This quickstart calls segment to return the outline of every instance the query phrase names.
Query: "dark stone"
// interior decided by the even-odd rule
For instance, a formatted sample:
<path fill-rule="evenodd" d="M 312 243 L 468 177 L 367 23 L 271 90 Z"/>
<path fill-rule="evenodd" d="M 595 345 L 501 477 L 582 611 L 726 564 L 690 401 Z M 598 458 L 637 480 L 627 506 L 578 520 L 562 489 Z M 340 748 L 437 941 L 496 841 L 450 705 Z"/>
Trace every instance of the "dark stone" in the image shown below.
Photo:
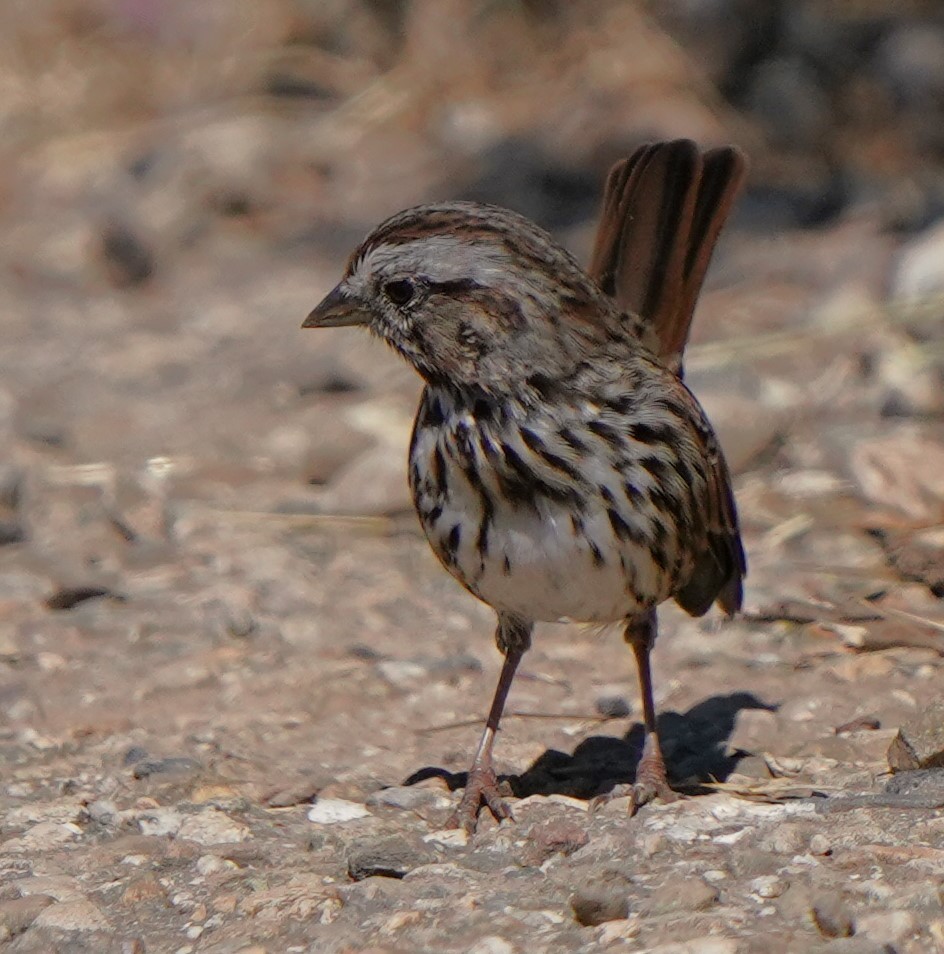
<path fill-rule="evenodd" d="M 402 879 L 412 869 L 430 862 L 431 858 L 424 852 L 399 835 L 385 837 L 371 838 L 354 843 L 347 851 L 347 868 L 350 876 L 355 882 L 374 876 Z"/>
<path fill-rule="evenodd" d="M 604 872 L 600 877 L 577 888 L 569 901 L 577 922 L 585 926 L 595 926 L 608 921 L 626 919 L 630 912 L 628 880 L 620 872 Z"/>
<path fill-rule="evenodd" d="M 146 759 L 136 762 L 132 773 L 135 778 L 140 779 L 147 778 L 153 775 L 162 774 L 189 774 L 200 771 L 202 765 L 194 759 L 189 757 L 172 757 L 164 759 Z"/>

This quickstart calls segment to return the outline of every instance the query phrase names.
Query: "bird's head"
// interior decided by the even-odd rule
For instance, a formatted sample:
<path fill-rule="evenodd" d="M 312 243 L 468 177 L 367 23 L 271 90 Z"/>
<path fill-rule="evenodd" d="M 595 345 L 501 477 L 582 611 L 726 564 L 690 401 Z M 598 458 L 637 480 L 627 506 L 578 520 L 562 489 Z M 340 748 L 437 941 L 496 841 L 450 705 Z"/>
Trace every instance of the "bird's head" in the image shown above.
<path fill-rule="evenodd" d="M 500 391 L 531 373 L 559 375 L 590 356 L 610 327 L 617 333 L 621 323 L 615 306 L 567 252 L 529 220 L 506 209 L 467 202 L 453 202 L 407 209 L 382 223 L 361 243 L 349 260 L 343 279 L 310 314 L 302 327 L 364 326 L 402 354 L 428 381 Z"/>

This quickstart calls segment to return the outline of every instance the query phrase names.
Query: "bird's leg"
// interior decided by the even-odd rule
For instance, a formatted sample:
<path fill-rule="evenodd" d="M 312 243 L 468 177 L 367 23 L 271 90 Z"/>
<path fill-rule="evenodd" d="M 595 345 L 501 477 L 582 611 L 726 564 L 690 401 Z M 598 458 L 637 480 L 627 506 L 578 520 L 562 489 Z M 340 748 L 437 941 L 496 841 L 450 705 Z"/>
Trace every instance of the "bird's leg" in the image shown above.
<path fill-rule="evenodd" d="M 650 664 L 650 653 L 657 634 L 657 625 L 655 609 L 644 615 L 630 619 L 626 625 L 625 638 L 633 650 L 637 665 L 643 709 L 644 743 L 642 755 L 637 766 L 635 783 L 632 787 L 630 813 L 634 814 L 641 806 L 658 798 L 665 802 L 675 801 L 677 797 L 668 784 L 665 765 L 658 739 Z"/>
<path fill-rule="evenodd" d="M 464 793 L 459 805 L 448 821 L 447 827 L 464 829 L 471 834 L 475 830 L 479 812 L 484 804 L 498 821 L 511 817 L 511 811 L 500 797 L 497 778 L 492 763 L 493 745 L 508 694 L 516 671 L 521 659 L 530 645 L 533 624 L 500 613 L 496 640 L 505 657 L 502 669 L 479 745 L 468 775 Z"/>

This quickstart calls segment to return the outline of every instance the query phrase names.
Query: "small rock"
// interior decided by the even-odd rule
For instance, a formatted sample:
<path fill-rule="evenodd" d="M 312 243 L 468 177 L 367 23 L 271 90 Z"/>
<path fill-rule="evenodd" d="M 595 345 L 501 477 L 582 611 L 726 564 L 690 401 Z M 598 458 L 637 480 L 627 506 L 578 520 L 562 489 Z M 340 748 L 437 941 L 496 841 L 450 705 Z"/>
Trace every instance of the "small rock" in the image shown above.
<path fill-rule="evenodd" d="M 313 783 L 303 783 L 274 792 L 266 798 L 266 806 L 273 808 L 286 808 L 315 802 L 320 786 Z"/>
<path fill-rule="evenodd" d="M 811 919 L 822 936 L 830 938 L 850 937 L 854 932 L 852 917 L 837 896 L 822 896 L 814 900 L 810 913 Z"/>
<path fill-rule="evenodd" d="M 250 839 L 251 833 L 247 827 L 236 822 L 225 813 L 215 808 L 208 808 L 198 813 L 185 817 L 177 833 L 178 837 L 205 845 L 238 843 Z"/>
<path fill-rule="evenodd" d="M 21 852 L 32 853 L 48 851 L 72 841 L 82 834 L 82 829 L 71 823 L 62 824 L 50 821 L 36 823 L 19 837 L 9 839 L 0 845 L 6 852 Z"/>
<path fill-rule="evenodd" d="M 895 945 L 900 943 L 917 931 L 918 927 L 916 917 L 912 912 L 903 910 L 865 912 L 855 918 L 855 934 L 866 938 L 879 944 L 888 945 Z"/>
<path fill-rule="evenodd" d="M 666 850 L 668 846 L 668 841 L 664 835 L 659 831 L 647 833 L 640 838 L 639 843 L 640 851 L 643 857 L 649 859 Z"/>
<path fill-rule="evenodd" d="M 359 881 L 372 876 L 402 878 L 411 870 L 427 863 L 431 860 L 427 855 L 400 835 L 391 836 L 360 841 L 350 847 L 347 854 L 347 866 L 350 877 L 354 880 Z"/>
<path fill-rule="evenodd" d="M 429 678 L 428 668 L 419 663 L 409 660 L 384 660 L 377 664 L 377 672 L 394 687 L 405 690 L 411 690 L 421 683 L 427 682 Z"/>
<path fill-rule="evenodd" d="M 431 806 L 442 800 L 442 796 L 434 790 L 427 788 L 419 788 L 412 786 L 392 786 L 372 793 L 366 798 L 366 804 L 371 807 L 390 807 L 409 811 Z"/>
<path fill-rule="evenodd" d="M 608 921 L 601 926 L 597 936 L 600 947 L 605 948 L 618 941 L 631 940 L 639 936 L 641 928 L 639 917 L 629 917 L 631 918 Z"/>
<path fill-rule="evenodd" d="M 620 718 L 624 718 L 630 715 L 632 710 L 630 705 L 624 696 L 617 695 L 606 695 L 596 699 L 594 705 L 597 712 L 602 716 L 615 719 Z"/>
<path fill-rule="evenodd" d="M 469 838 L 468 832 L 464 829 L 441 829 L 429 833 L 423 837 L 423 842 L 430 842 L 441 845 L 445 847 L 464 847 L 468 844 Z"/>
<path fill-rule="evenodd" d="M 142 834 L 149 836 L 158 837 L 177 834 L 184 819 L 181 813 L 173 809 L 167 808 L 146 809 L 138 816 L 137 821 Z"/>
<path fill-rule="evenodd" d="M 397 933 L 405 928 L 420 924 L 423 920 L 423 914 L 420 910 L 411 909 L 403 911 L 399 911 L 389 917 L 380 928 L 381 935 L 391 935 Z"/>
<path fill-rule="evenodd" d="M 550 857 L 555 854 L 569 855 L 589 842 L 589 836 L 585 828 L 573 822 L 563 819 L 550 819 L 550 820 L 534 825 L 528 835 L 528 842 L 522 854 L 522 863 L 529 866 L 539 866 Z"/>
<path fill-rule="evenodd" d="M 110 925 L 98 907 L 88 900 L 76 900 L 56 903 L 45 908 L 33 921 L 33 927 L 69 931 L 110 931 Z"/>
<path fill-rule="evenodd" d="M 201 764 L 196 760 L 189 757 L 172 757 L 161 759 L 143 759 L 135 762 L 132 774 L 135 779 L 143 779 L 155 775 L 189 776 L 201 770 Z"/>
<path fill-rule="evenodd" d="M 0 938 L 14 936 L 26 930 L 43 910 L 54 903 L 54 899 L 47 895 L 34 895 L 0 902 Z"/>
<path fill-rule="evenodd" d="M 922 705 L 912 718 L 900 727 L 888 750 L 888 764 L 893 772 L 898 772 L 936 767 L 944 767 L 944 698 L 938 697 Z"/>
<path fill-rule="evenodd" d="M 932 802 L 937 802 L 944 798 L 944 772 L 939 768 L 900 772 L 888 779 L 883 787 L 885 792 L 890 795 L 918 798 Z"/>
<path fill-rule="evenodd" d="M 238 867 L 235 863 L 227 859 L 222 858 L 216 855 L 206 854 L 197 859 L 195 866 L 198 873 L 205 877 L 224 871 L 230 871 Z"/>
<path fill-rule="evenodd" d="M 516 954 L 517 948 L 508 941 L 503 938 L 493 935 L 481 939 L 468 949 L 469 954 Z"/>
<path fill-rule="evenodd" d="M 673 879 L 655 890 L 648 900 L 647 911 L 652 914 L 664 914 L 687 911 L 704 911 L 718 902 L 719 894 L 717 887 L 697 878 Z"/>
<path fill-rule="evenodd" d="M 855 937 L 847 937 L 832 940 L 817 950 L 817 954 L 895 954 L 890 946 L 878 943 L 865 938 Z"/>
<path fill-rule="evenodd" d="M 729 938 L 706 937 L 680 942 L 669 943 L 645 949 L 645 954 L 738 954 L 739 946 L 737 941 Z"/>
<path fill-rule="evenodd" d="M 122 759 L 122 764 L 126 766 L 130 766 L 144 759 L 148 759 L 148 754 L 146 750 L 139 746 L 131 746 L 126 752 Z"/>
<path fill-rule="evenodd" d="M 893 294 L 897 297 L 907 299 L 929 297 L 944 291 L 944 224 L 938 224 L 910 243 L 901 255 L 897 271 L 893 279 Z"/>
<path fill-rule="evenodd" d="M 158 900 L 163 902 L 167 900 L 166 891 L 153 875 L 149 874 L 130 883 L 121 896 L 122 903 L 128 906 L 133 906 L 146 902 Z"/>
<path fill-rule="evenodd" d="M 616 872 L 608 872 L 576 889 L 570 900 L 570 904 L 578 923 L 585 926 L 594 926 L 610 921 L 626 919 L 630 914 L 629 893 L 629 883 L 625 877 Z"/>
<path fill-rule="evenodd" d="M 764 899 L 770 899 L 780 897 L 786 889 L 787 885 L 777 876 L 769 875 L 759 877 L 752 880 L 749 887 L 752 893 L 758 897 Z"/>
<path fill-rule="evenodd" d="M 319 798 L 307 814 L 308 820 L 314 823 L 326 825 L 341 824 L 365 817 L 371 814 L 364 805 L 342 799 L 326 798 Z"/>
<path fill-rule="evenodd" d="M 758 842 L 758 846 L 763 849 L 777 854 L 790 855 L 802 853 L 808 844 L 810 827 L 796 822 L 786 821 L 775 826 L 769 831 L 762 834 Z"/>
<path fill-rule="evenodd" d="M 875 731 L 881 728 L 881 723 L 878 717 L 874 715 L 860 715 L 850 721 L 835 727 L 834 731 L 837 735 L 841 734 L 864 731 Z"/>
<path fill-rule="evenodd" d="M 120 821 L 120 814 L 118 809 L 114 802 L 102 799 L 91 802 L 87 807 L 87 811 L 90 819 L 94 822 L 104 827 L 116 827 Z"/>
<path fill-rule="evenodd" d="M 60 902 L 82 900 L 84 896 L 76 879 L 61 875 L 40 875 L 15 881 L 14 886 L 21 896 L 27 897 L 46 895 Z"/>
<path fill-rule="evenodd" d="M 832 852 L 832 846 L 828 837 L 821 833 L 816 833 L 810 838 L 809 845 L 809 853 L 815 856 L 829 856 Z"/>

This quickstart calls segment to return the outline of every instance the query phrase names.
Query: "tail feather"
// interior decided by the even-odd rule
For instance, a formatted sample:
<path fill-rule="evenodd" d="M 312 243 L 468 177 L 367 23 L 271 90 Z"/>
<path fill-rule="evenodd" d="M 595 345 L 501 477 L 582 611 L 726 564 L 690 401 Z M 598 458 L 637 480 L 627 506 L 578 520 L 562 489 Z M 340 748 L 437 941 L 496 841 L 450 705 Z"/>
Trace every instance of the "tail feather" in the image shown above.
<path fill-rule="evenodd" d="M 638 316 L 655 332 L 662 358 L 681 374 L 681 357 L 688 339 L 694 308 L 719 234 L 747 171 L 745 155 L 734 146 L 714 149 L 702 154 L 694 142 L 685 139 L 645 145 L 613 167 L 607 180 L 602 218 L 589 270 L 606 292 L 612 295 L 627 312 Z"/>

